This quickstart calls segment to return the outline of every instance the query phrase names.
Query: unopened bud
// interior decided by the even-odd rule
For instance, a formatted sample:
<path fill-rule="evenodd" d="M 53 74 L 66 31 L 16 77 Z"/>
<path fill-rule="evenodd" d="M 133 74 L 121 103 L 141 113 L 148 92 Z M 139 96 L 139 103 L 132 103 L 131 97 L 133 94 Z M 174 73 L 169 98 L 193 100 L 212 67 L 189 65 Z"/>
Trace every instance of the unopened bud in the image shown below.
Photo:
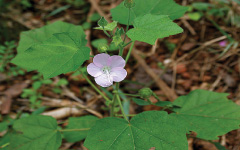
<path fill-rule="evenodd" d="M 101 44 L 98 46 L 98 50 L 100 53 L 107 52 L 105 51 L 109 50 L 109 46 L 106 44 Z"/>
<path fill-rule="evenodd" d="M 135 5 L 135 0 L 124 0 L 124 6 L 127 8 L 133 8 Z"/>
<path fill-rule="evenodd" d="M 153 95 L 153 91 L 149 88 L 144 88 L 140 89 L 138 93 L 139 93 L 140 97 L 146 99 L 152 96 Z"/>

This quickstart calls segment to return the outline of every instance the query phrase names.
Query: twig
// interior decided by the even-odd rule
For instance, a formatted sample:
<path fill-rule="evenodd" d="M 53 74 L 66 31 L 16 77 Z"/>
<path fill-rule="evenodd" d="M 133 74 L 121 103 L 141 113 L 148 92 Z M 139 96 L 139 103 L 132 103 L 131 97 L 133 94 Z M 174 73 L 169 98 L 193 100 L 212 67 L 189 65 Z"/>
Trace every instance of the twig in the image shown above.
<path fill-rule="evenodd" d="M 206 42 L 199 47 L 195 49 L 194 49 L 190 52 L 186 54 L 185 54 L 178 59 L 177 58 L 177 62 L 179 62 L 186 58 L 188 56 L 195 53 L 200 50 L 210 45 L 212 45 L 212 44 L 225 39 L 228 38 L 226 36 L 222 36 L 218 38 L 216 38 L 214 39 Z"/>
<path fill-rule="evenodd" d="M 145 59 L 143 59 L 138 55 L 136 50 L 133 50 L 132 53 L 134 57 L 138 62 L 144 69 L 147 73 L 148 74 L 150 75 L 157 84 L 159 88 L 163 91 L 167 98 L 171 101 L 175 100 L 177 97 L 176 93 L 172 90 L 169 87 L 157 74 L 155 74 L 153 70 L 148 66 L 144 60 Z"/>
<path fill-rule="evenodd" d="M 192 35 L 196 35 L 196 31 L 194 29 L 188 22 L 185 18 L 181 18 L 181 20 L 185 27 L 189 30 Z"/>
<path fill-rule="evenodd" d="M 89 0 L 89 1 L 94 9 L 101 15 L 99 16 L 103 16 L 108 22 L 112 22 L 111 21 L 107 15 L 102 11 L 98 5 L 98 3 L 94 0 Z"/>
<path fill-rule="evenodd" d="M 147 58 L 148 57 L 154 54 L 155 54 L 157 48 L 158 42 L 159 44 L 159 39 L 157 39 L 155 43 L 152 47 L 150 52 L 146 53 Z"/>
<path fill-rule="evenodd" d="M 69 109 L 59 111 L 59 112 L 64 111 L 68 112 L 68 115 L 71 115 L 71 111 L 74 115 L 75 113 L 77 114 L 82 113 L 82 109 L 81 112 L 76 108 L 78 107 L 89 112 L 90 113 L 91 113 L 100 118 L 104 117 L 98 112 L 84 105 L 77 102 L 73 102 L 68 100 L 64 100 L 51 98 L 45 97 L 41 97 L 41 99 L 46 101 L 48 102 L 44 102 L 42 103 L 48 106 L 61 107 L 65 107 Z M 54 115 L 54 112 L 50 112 L 53 113 Z"/>

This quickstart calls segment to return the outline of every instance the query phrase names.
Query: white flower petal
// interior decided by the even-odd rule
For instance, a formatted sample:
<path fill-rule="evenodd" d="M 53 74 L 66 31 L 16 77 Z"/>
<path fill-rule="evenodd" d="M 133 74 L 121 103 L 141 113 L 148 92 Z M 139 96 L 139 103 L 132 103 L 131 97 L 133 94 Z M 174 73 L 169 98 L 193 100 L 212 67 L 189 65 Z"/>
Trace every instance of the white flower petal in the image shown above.
<path fill-rule="evenodd" d="M 120 82 L 125 79 L 127 75 L 127 71 L 125 69 L 119 68 L 113 68 L 111 71 L 110 75 L 113 79 L 114 82 Z"/>
<path fill-rule="evenodd" d="M 91 76 L 96 77 L 97 77 L 103 74 L 103 72 L 102 72 L 100 67 L 96 66 L 94 63 L 90 63 L 87 67 L 87 71 Z"/>
<path fill-rule="evenodd" d="M 103 53 L 96 55 L 93 59 L 93 63 L 97 66 L 101 68 L 105 66 L 107 66 L 108 59 L 110 58 L 110 55 Z"/>
<path fill-rule="evenodd" d="M 108 87 L 112 85 L 113 84 L 113 80 L 111 76 L 106 74 L 103 74 L 95 78 L 96 83 L 99 85 L 103 87 Z"/>
<path fill-rule="evenodd" d="M 126 62 L 125 61 L 122 57 L 117 55 L 114 55 L 109 58 L 108 59 L 108 67 L 109 65 L 112 69 L 113 68 L 117 67 L 124 68 Z"/>

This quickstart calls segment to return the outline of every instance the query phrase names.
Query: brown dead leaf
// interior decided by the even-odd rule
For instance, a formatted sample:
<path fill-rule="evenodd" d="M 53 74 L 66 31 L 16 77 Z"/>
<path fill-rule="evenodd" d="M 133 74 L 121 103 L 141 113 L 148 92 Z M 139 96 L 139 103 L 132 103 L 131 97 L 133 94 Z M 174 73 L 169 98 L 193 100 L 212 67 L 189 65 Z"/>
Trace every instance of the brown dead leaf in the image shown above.
<path fill-rule="evenodd" d="M 0 72 L 0 82 L 4 81 L 5 79 L 6 81 L 7 76 L 5 74 L 1 74 Z"/>
<path fill-rule="evenodd" d="M 176 68 L 177 73 L 180 74 L 181 74 L 187 71 L 187 68 L 185 64 L 178 64 Z"/>
<path fill-rule="evenodd" d="M 196 46 L 196 43 L 186 43 L 182 45 L 181 48 L 182 50 L 186 51 L 190 50 Z"/>
<path fill-rule="evenodd" d="M 20 83 L 15 84 L 8 89 L 3 93 L 6 95 L 8 95 L 12 97 L 15 97 L 22 93 L 22 90 L 28 86 L 30 82 L 28 79 L 27 81 Z"/>
<path fill-rule="evenodd" d="M 1 114 L 8 114 L 10 111 L 11 106 L 12 102 L 12 98 L 13 98 L 21 94 L 23 89 L 27 87 L 29 85 L 30 81 L 28 79 L 27 81 L 20 83 L 18 83 L 12 86 L 4 92 L 3 92 L 2 103 L 0 107 Z"/>

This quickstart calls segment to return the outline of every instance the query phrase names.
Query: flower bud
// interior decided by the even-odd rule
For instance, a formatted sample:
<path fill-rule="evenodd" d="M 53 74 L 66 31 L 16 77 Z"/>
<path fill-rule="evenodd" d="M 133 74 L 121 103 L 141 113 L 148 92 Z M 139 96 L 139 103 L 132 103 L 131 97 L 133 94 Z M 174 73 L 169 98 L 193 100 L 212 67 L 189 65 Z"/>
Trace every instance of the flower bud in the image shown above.
<path fill-rule="evenodd" d="M 149 88 L 144 88 L 140 89 L 138 93 L 139 93 L 140 97 L 145 99 L 151 97 L 153 95 L 153 91 Z"/>
<path fill-rule="evenodd" d="M 101 53 L 103 53 L 107 51 L 108 49 L 109 51 L 109 46 L 106 44 L 100 44 L 98 47 L 98 51 Z"/>
<path fill-rule="evenodd" d="M 108 25 L 107 19 L 106 21 L 104 17 L 100 17 L 102 18 L 98 21 L 98 25 L 103 27 Z"/>
<path fill-rule="evenodd" d="M 124 6 L 127 8 L 133 8 L 135 5 L 135 0 L 124 0 Z"/>

